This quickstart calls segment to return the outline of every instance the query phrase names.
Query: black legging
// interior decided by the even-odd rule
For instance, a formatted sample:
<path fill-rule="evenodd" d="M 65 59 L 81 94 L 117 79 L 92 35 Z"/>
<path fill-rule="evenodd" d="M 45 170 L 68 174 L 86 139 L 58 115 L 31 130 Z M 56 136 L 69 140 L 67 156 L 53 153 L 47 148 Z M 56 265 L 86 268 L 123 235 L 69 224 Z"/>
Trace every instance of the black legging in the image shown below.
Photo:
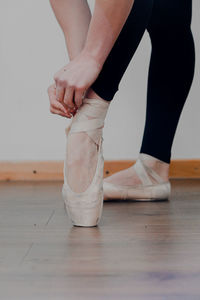
<path fill-rule="evenodd" d="M 193 38 L 190 27 L 191 23 L 192 7 L 192 0 L 135 0 L 134 4 L 121 32 L 104 64 L 104 65 L 98 77 L 91 87 L 99 96 L 108 101 L 111 101 L 118 89 L 121 79 L 137 48 L 146 29 L 147 29 L 151 39 L 152 47 L 151 59 L 149 69 L 147 99 L 146 119 L 143 139 L 140 152 L 149 154 L 165 162 L 170 163 L 171 157 L 171 148 L 178 123 L 182 110 L 190 89 L 194 73 L 195 55 Z"/>

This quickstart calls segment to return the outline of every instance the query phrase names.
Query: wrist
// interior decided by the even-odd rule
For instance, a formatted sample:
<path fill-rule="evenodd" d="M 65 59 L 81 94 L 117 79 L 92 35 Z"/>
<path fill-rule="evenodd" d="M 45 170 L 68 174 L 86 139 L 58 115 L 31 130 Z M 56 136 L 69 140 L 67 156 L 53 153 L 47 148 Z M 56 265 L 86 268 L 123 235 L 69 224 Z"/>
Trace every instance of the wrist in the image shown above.
<path fill-rule="evenodd" d="M 100 71 L 102 69 L 104 62 L 104 61 L 100 55 L 97 54 L 99 53 L 94 53 L 94 51 L 92 51 L 86 48 L 83 48 L 82 52 L 81 50 L 82 55 L 91 59 L 94 60 L 97 65 Z"/>

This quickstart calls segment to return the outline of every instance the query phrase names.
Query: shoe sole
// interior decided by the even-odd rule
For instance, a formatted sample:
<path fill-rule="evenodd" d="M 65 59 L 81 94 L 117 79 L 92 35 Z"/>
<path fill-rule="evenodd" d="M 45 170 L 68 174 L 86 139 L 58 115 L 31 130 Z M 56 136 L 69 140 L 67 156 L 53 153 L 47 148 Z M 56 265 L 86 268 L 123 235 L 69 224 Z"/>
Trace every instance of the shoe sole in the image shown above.
<path fill-rule="evenodd" d="M 140 201 L 143 202 L 147 202 L 162 201 L 169 201 L 169 198 L 158 198 L 160 199 L 154 198 L 129 198 L 125 199 L 119 198 L 109 198 L 105 197 L 104 200 L 104 201 L 115 200 L 130 200 L 140 202 Z"/>

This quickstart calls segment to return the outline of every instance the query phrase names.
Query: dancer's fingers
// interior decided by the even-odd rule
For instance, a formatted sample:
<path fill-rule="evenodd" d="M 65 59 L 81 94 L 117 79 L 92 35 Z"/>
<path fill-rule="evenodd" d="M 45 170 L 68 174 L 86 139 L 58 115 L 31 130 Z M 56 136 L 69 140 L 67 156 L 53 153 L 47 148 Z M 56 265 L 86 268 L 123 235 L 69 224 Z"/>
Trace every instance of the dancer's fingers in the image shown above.
<path fill-rule="evenodd" d="M 65 92 L 65 88 L 63 87 L 59 84 L 57 84 L 56 87 L 56 100 L 60 102 L 62 102 L 64 97 Z"/>
<path fill-rule="evenodd" d="M 64 117 L 71 118 L 72 116 L 68 113 L 66 114 L 59 110 L 60 109 L 53 108 L 51 105 L 50 110 L 50 111 L 52 114 L 56 114 Z"/>
<path fill-rule="evenodd" d="M 62 105 L 63 104 L 57 101 L 52 101 L 51 104 L 52 107 L 61 111 L 65 114 L 69 113 L 68 112 L 68 110 Z"/>
<path fill-rule="evenodd" d="M 74 101 L 78 108 L 79 107 L 82 105 L 84 97 L 85 97 L 86 91 L 85 89 L 81 88 L 77 89 L 76 89 L 74 97 Z"/>
<path fill-rule="evenodd" d="M 51 85 L 48 89 L 48 92 L 50 104 L 51 107 L 56 109 L 65 114 L 66 114 L 67 117 L 71 117 L 70 113 L 67 108 L 68 107 L 65 107 L 64 103 L 62 103 L 56 100 L 56 96 L 55 85 Z"/>
<path fill-rule="evenodd" d="M 76 106 L 73 100 L 74 96 L 74 88 L 69 86 L 69 88 L 68 86 L 65 90 L 64 98 L 63 102 L 70 108 L 73 109 L 77 108 L 74 106 Z"/>
<path fill-rule="evenodd" d="M 47 91 L 48 93 L 50 104 L 57 102 L 59 103 L 56 99 L 56 86 L 57 85 L 53 84 L 49 86 Z"/>

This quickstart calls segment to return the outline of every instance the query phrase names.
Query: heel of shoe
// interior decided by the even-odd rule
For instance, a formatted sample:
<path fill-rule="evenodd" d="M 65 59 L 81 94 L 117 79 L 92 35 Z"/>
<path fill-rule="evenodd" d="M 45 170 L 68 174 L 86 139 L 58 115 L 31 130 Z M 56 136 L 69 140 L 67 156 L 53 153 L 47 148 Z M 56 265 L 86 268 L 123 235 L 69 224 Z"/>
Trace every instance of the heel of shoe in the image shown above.
<path fill-rule="evenodd" d="M 168 200 L 170 196 L 171 192 L 171 186 L 170 182 L 166 182 L 164 183 L 163 183 L 156 185 L 152 187 L 152 199 L 159 200 Z"/>

